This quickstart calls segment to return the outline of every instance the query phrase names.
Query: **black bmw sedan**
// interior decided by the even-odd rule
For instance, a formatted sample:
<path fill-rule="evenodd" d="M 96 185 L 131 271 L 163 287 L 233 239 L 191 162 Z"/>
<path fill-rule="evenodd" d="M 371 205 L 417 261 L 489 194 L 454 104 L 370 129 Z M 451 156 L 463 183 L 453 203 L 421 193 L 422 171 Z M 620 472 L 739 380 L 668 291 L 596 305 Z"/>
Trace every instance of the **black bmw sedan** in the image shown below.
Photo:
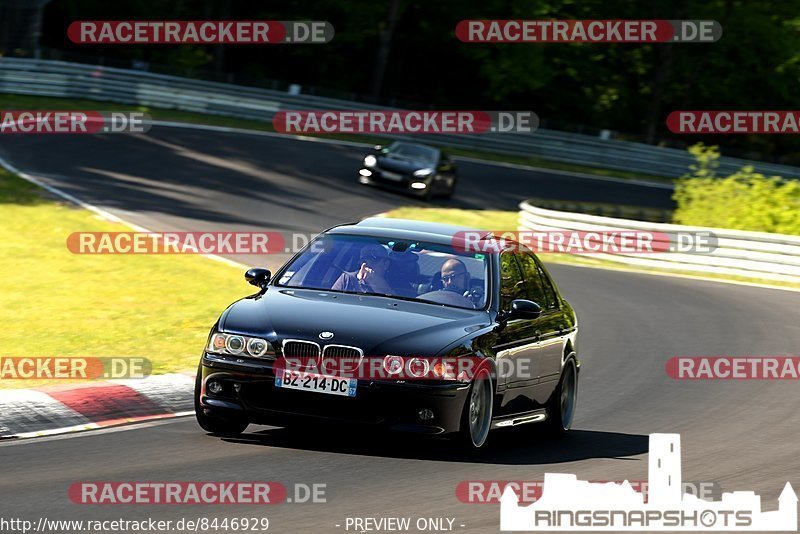
<path fill-rule="evenodd" d="M 446 198 L 452 197 L 457 181 L 457 171 L 455 165 L 448 155 L 438 149 L 422 144 L 397 141 L 386 147 L 379 145 L 375 147 L 373 152 L 365 157 L 359 170 L 359 181 L 363 184 L 377 185 L 406 192 L 418 197 L 429 199 L 436 196 Z"/>
<path fill-rule="evenodd" d="M 198 369 L 195 394 L 196 416 L 201 427 L 214 434 L 233 435 L 243 432 L 250 423 L 312 428 L 320 422 L 348 423 L 458 438 L 467 448 L 482 449 L 492 429 L 540 422 L 557 435 L 570 429 L 576 404 L 579 367 L 576 316 L 537 257 L 520 245 L 508 242 L 487 252 L 456 244 L 461 227 L 388 218 L 370 218 L 357 223 L 336 226 L 321 234 L 271 276 L 267 269 L 253 268 L 244 275 L 259 291 L 228 306 L 212 329 Z M 478 241 L 491 238 L 480 234 Z"/>

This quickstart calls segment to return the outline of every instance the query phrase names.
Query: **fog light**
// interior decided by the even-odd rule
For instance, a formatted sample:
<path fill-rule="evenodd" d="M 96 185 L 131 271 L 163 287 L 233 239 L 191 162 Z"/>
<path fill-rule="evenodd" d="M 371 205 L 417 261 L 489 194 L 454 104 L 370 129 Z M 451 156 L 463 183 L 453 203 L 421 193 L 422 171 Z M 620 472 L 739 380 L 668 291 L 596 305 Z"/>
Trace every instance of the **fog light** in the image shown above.
<path fill-rule="evenodd" d="M 222 383 L 215 380 L 212 380 L 207 382 L 207 391 L 215 395 L 220 393 L 223 389 Z"/>
<path fill-rule="evenodd" d="M 362 169 L 358 171 L 361 176 L 368 177 L 372 175 L 372 173 L 370 170 L 366 169 Z"/>
<path fill-rule="evenodd" d="M 427 184 L 423 182 L 415 182 L 411 183 L 411 188 L 421 190 L 426 188 L 427 186 Z"/>
<path fill-rule="evenodd" d="M 417 413 L 418 417 L 421 421 L 430 421 L 434 419 L 434 414 L 432 410 L 428 409 L 419 409 Z"/>

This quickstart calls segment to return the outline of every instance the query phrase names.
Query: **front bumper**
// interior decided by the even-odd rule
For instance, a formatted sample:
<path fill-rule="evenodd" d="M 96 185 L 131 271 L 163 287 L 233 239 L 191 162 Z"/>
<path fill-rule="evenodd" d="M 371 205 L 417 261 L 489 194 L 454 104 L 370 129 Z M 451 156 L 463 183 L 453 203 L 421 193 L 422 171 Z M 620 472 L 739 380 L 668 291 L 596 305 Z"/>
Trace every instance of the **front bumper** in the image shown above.
<path fill-rule="evenodd" d="M 316 422 L 351 423 L 428 434 L 444 434 L 458 431 L 463 407 L 469 387 L 468 383 L 449 381 L 404 382 L 380 380 L 359 380 L 355 397 L 349 397 L 275 387 L 275 378 L 270 362 L 238 362 L 207 354 L 203 358 L 200 372 L 203 386 L 211 376 L 223 384 L 223 389 L 218 395 L 211 395 L 205 387 L 201 388 L 199 403 L 205 414 L 211 417 L 245 420 L 251 423 L 281 426 Z M 434 418 L 426 421 L 420 419 L 418 412 L 423 409 L 432 410 Z"/>
<path fill-rule="evenodd" d="M 384 178 L 381 169 L 374 167 L 362 167 L 359 171 L 359 181 L 364 184 L 376 185 L 394 190 L 402 191 L 415 196 L 422 197 L 426 196 L 430 192 L 432 194 L 442 194 L 446 193 L 448 189 L 446 180 L 438 180 L 430 176 L 422 178 L 416 178 L 408 175 L 404 175 L 401 180 L 395 180 Z M 424 189 L 416 189 L 410 186 L 412 182 L 424 182 L 428 186 Z M 364 171 L 368 171 L 370 175 L 364 176 Z"/>

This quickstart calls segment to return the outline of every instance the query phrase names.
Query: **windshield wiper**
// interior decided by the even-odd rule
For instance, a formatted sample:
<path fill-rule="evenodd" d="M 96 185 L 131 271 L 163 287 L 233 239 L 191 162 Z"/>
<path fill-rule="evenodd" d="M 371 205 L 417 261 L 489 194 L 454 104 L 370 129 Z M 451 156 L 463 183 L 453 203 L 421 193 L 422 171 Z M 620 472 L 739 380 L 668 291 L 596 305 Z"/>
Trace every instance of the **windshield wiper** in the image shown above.
<path fill-rule="evenodd" d="M 399 295 L 390 294 L 373 292 L 355 292 L 351 294 L 363 295 L 384 297 L 397 299 L 406 301 L 417 302 L 425 302 L 413 297 L 407 297 Z"/>
<path fill-rule="evenodd" d="M 417 297 L 409 297 L 384 293 L 370 292 L 335 290 L 324 288 L 315 288 L 292 286 L 279 286 L 282 287 L 289 287 L 293 289 L 299 289 L 337 293 L 343 294 L 354 295 L 376 296 L 380 297 L 396 299 L 410 302 L 434 304 L 452 308 L 470 310 L 470 308 L 442 303 Z"/>

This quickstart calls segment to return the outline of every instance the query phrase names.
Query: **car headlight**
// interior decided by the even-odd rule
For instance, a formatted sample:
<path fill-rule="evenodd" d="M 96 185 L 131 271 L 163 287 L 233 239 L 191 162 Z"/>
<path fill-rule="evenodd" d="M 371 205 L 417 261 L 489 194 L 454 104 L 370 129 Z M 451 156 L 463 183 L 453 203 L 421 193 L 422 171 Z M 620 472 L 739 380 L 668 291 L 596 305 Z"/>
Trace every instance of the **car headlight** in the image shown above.
<path fill-rule="evenodd" d="M 232 334 L 218 333 L 214 333 L 211 337 L 207 350 L 209 352 L 220 354 L 242 355 L 260 358 L 274 358 L 276 353 L 273 346 L 266 340 L 259 338 Z"/>
<path fill-rule="evenodd" d="M 228 336 L 226 342 L 226 349 L 228 353 L 235 354 L 239 354 L 243 352 L 245 348 L 245 342 L 244 337 L 236 335 Z"/>
<path fill-rule="evenodd" d="M 434 169 L 428 168 L 424 168 L 426 169 L 421 169 L 414 172 L 413 175 L 415 177 L 425 177 L 429 176 L 434 173 Z"/>
<path fill-rule="evenodd" d="M 385 371 L 390 375 L 397 375 L 403 371 L 405 360 L 402 356 L 389 355 L 384 358 L 383 366 Z"/>
<path fill-rule="evenodd" d="M 372 155 L 369 155 L 365 157 L 363 162 L 364 166 L 368 167 L 372 167 L 376 165 L 377 161 L 376 157 Z"/>
<path fill-rule="evenodd" d="M 408 363 L 408 371 L 411 376 L 417 378 L 424 378 L 428 373 L 430 369 L 429 363 L 427 359 L 417 358 L 411 358 Z"/>

